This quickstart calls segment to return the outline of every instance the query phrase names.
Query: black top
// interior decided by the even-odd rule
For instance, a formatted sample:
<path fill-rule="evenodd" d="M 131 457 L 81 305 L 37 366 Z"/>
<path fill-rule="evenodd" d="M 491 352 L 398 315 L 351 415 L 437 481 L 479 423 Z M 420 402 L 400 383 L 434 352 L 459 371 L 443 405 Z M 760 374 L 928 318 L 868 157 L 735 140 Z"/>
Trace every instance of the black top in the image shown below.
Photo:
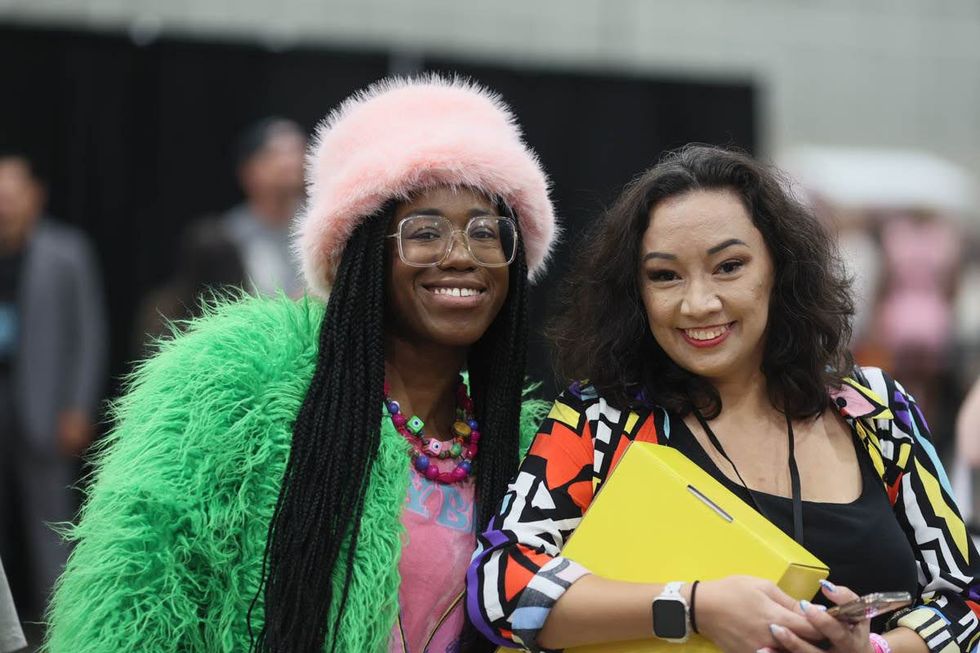
<path fill-rule="evenodd" d="M 803 501 L 804 547 L 830 568 L 829 581 L 846 586 L 859 595 L 884 591 L 907 591 L 915 598 L 918 594 L 917 571 L 912 548 L 894 513 L 880 478 L 854 435 L 853 440 L 861 471 L 862 489 L 860 496 L 851 503 L 830 503 Z M 751 506 L 754 505 L 744 487 L 728 478 L 715 464 L 682 420 L 676 416 L 671 419 L 670 444 Z M 753 494 L 765 517 L 792 538 L 793 531 L 792 499 L 753 490 Z M 815 602 L 827 603 L 819 592 Z"/>

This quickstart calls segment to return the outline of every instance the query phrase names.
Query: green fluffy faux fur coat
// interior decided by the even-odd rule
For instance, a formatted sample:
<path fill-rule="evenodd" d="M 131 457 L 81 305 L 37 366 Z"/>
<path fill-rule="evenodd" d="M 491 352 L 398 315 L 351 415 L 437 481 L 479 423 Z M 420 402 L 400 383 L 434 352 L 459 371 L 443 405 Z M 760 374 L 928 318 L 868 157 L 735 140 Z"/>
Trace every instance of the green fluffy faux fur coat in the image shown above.
<path fill-rule="evenodd" d="M 219 306 L 192 324 L 187 333 L 162 344 L 160 354 L 143 363 L 131 380 L 130 391 L 115 406 L 116 427 L 97 453 L 94 483 L 78 524 L 69 534 L 77 544 L 53 598 L 48 647 L 52 653 L 247 651 L 249 639 L 245 616 L 259 583 L 268 525 L 275 505 L 291 442 L 291 429 L 315 367 L 318 333 L 325 306 L 315 300 L 247 299 Z M 348 652 L 385 651 L 398 610 L 399 562 L 402 532 L 400 518 L 408 483 L 408 445 L 386 420 L 382 421 L 381 443 L 367 490 L 350 596 L 338 638 L 338 650 Z M 525 402 L 520 422 L 524 449 L 547 408 L 542 402 Z"/>

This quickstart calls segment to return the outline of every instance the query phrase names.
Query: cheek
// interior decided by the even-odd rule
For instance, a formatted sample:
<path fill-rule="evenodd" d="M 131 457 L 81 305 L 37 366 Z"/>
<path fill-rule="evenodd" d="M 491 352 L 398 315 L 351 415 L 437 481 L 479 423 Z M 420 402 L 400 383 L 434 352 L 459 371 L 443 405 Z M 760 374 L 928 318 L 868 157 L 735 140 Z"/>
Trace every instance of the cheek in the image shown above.
<path fill-rule="evenodd" d="M 669 323 L 672 313 L 670 298 L 664 292 L 656 292 L 649 290 L 644 290 L 642 297 L 644 307 L 651 329 L 658 329 L 669 328 Z"/>
<path fill-rule="evenodd" d="M 412 279 L 405 268 L 407 267 L 399 260 L 396 253 L 394 259 L 389 258 L 388 270 L 386 274 L 387 281 L 385 293 L 389 309 L 398 313 L 404 313 L 411 305 Z"/>

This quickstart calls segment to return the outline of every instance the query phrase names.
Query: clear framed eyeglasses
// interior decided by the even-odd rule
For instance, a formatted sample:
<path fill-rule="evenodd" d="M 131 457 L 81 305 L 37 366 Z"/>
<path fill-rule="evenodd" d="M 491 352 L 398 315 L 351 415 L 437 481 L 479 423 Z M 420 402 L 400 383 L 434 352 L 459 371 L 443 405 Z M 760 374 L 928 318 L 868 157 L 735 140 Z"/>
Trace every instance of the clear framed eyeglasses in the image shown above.
<path fill-rule="evenodd" d="M 430 267 L 439 265 L 448 257 L 458 234 L 462 235 L 462 241 L 474 261 L 481 266 L 490 268 L 507 266 L 515 259 L 518 235 L 515 222 L 510 218 L 498 216 L 478 216 L 470 219 L 461 231 L 446 217 L 430 215 L 411 215 L 399 221 L 396 232 L 386 237 L 397 239 L 399 257 L 407 265 L 417 267 Z"/>

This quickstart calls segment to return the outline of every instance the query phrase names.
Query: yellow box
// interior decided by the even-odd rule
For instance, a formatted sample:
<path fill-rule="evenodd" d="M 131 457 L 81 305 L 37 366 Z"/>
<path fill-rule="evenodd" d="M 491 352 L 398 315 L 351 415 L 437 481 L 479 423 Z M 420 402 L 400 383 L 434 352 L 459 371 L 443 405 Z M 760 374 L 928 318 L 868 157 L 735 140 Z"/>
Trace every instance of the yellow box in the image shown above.
<path fill-rule="evenodd" d="M 816 594 L 821 579 L 828 577 L 828 567 L 676 449 L 651 443 L 634 442 L 597 495 L 579 526 L 561 553 L 596 574 L 611 579 L 636 582 L 703 581 L 734 575 L 750 575 L 771 580 L 795 599 L 810 599 Z M 705 638 L 694 636 L 682 646 L 654 639 L 570 648 L 574 653 L 707 653 L 719 650 Z"/>

